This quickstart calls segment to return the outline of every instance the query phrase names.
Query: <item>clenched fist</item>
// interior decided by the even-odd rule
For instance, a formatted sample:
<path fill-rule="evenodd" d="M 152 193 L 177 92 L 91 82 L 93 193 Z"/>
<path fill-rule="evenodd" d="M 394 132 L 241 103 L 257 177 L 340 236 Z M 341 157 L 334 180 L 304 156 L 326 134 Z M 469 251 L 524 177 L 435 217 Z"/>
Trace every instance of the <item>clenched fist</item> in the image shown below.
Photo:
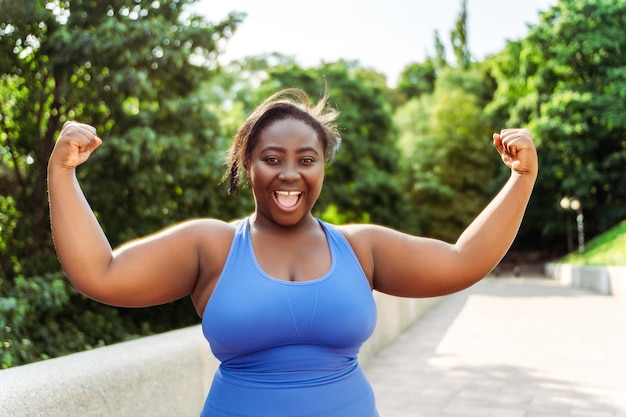
<path fill-rule="evenodd" d="M 521 174 L 527 174 L 536 175 L 538 170 L 538 160 L 537 153 L 530 131 L 526 129 L 504 129 L 499 133 L 493 133 L 493 142 L 495 147 L 500 154 L 503 161 L 512 171 Z"/>
<path fill-rule="evenodd" d="M 50 165 L 55 166 L 60 166 L 65 168 L 72 169 L 86 161 L 94 150 L 101 146 L 102 140 L 96 134 L 96 129 L 92 126 L 76 122 L 69 121 L 64 124 L 51 156 L 50 159 Z"/>

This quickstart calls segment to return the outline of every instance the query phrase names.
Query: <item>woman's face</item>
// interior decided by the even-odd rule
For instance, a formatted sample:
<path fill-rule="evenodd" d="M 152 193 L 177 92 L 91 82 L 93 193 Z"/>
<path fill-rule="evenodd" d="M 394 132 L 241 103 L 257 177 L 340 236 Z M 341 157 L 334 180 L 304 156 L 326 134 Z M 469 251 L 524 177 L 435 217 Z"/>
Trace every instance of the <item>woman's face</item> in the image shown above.
<path fill-rule="evenodd" d="M 324 159 L 323 147 L 315 130 L 305 122 L 291 118 L 272 123 L 262 131 L 252 152 L 248 169 L 256 204 L 257 221 L 266 220 L 285 226 L 293 226 L 309 215 L 321 192 L 324 176 Z"/>

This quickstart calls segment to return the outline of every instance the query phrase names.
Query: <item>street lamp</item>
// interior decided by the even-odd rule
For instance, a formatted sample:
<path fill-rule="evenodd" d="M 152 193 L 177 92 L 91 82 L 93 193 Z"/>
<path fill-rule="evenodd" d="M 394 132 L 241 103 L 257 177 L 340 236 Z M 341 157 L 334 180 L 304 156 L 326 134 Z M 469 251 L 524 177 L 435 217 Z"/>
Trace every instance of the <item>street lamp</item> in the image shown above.
<path fill-rule="evenodd" d="M 569 220 L 569 217 L 566 212 L 565 221 L 567 240 L 567 247 L 568 253 L 572 253 L 574 249 L 572 235 L 572 229 L 571 224 Z M 560 204 L 561 208 L 565 211 L 569 210 L 570 206 L 570 198 L 566 196 L 561 199 Z"/>
<path fill-rule="evenodd" d="M 566 196 L 561 199 L 560 203 L 561 207 L 565 210 L 574 210 L 577 214 L 576 218 L 578 235 L 578 252 L 582 254 L 585 250 L 584 245 L 584 219 L 583 215 L 582 208 L 580 201 L 577 197 L 568 197 Z"/>

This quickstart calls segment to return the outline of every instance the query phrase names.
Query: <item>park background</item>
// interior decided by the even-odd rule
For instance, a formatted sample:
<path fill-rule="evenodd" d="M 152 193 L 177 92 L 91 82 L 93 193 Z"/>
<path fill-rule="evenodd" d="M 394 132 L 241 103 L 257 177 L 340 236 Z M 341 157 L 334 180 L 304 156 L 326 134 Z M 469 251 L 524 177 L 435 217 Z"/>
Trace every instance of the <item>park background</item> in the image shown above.
<path fill-rule="evenodd" d="M 509 174 L 490 145 L 492 133 L 504 127 L 527 127 L 535 137 L 540 159 L 539 178 L 518 237 L 505 261 L 533 263 L 556 259 L 576 249 L 576 211 L 561 208 L 564 196 L 580 200 L 586 240 L 602 234 L 626 219 L 626 37 L 626 0 L 559 0 L 541 12 L 522 38 L 507 40 L 500 50 L 478 58 L 470 50 L 467 1 L 459 1 L 457 17 L 447 32 L 433 32 L 431 51 L 407 63 L 392 83 L 388 75 L 355 59 L 339 59 L 304 65 L 291 56 L 272 52 L 222 62 L 229 41 L 246 23 L 246 14 L 235 11 L 216 20 L 207 20 L 193 0 L 33 1 L 0 1 L 0 21 L 0 354 L 5 368 L 199 323 L 189 300 L 143 309 L 111 308 L 87 299 L 72 289 L 57 261 L 49 231 L 45 167 L 63 122 L 74 119 L 96 126 L 105 144 L 78 171 L 80 183 L 113 246 L 192 217 L 215 217 L 227 220 L 248 215 L 254 206 L 249 188 L 230 198 L 222 181 L 225 152 L 240 122 L 263 98 L 283 87 L 299 87 L 317 99 L 327 91 L 338 111 L 343 144 L 334 163 L 328 166 L 325 187 L 314 214 L 334 223 L 367 221 L 386 225 L 408 232 L 452 241 L 500 188 Z M 620 256 L 602 262 L 625 264 Z"/>

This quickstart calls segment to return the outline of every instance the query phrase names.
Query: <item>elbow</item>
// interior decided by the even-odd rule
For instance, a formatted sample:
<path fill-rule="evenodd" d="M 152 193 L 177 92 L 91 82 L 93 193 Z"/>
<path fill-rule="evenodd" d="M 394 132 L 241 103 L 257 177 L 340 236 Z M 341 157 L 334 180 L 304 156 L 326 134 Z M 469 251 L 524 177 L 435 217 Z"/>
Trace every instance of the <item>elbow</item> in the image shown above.
<path fill-rule="evenodd" d="M 119 303 L 119 299 L 120 295 L 119 291 L 114 291 L 106 285 L 102 277 L 89 277 L 84 274 L 69 274 L 68 272 L 67 276 L 74 289 L 81 295 L 94 301 L 113 306 L 124 307 L 124 305 Z"/>
<path fill-rule="evenodd" d="M 456 265 L 444 272 L 441 280 L 444 284 L 440 286 L 441 293 L 437 295 L 449 295 L 466 289 L 480 281 L 489 275 L 493 269 L 497 266 L 498 262 L 493 263 L 477 257 L 471 259 L 462 260 Z"/>
<path fill-rule="evenodd" d="M 102 288 L 98 285 L 91 283 L 83 277 L 78 278 L 78 277 L 67 274 L 69 280 L 76 291 L 81 295 L 97 302 L 106 303 L 107 297 Z"/>

